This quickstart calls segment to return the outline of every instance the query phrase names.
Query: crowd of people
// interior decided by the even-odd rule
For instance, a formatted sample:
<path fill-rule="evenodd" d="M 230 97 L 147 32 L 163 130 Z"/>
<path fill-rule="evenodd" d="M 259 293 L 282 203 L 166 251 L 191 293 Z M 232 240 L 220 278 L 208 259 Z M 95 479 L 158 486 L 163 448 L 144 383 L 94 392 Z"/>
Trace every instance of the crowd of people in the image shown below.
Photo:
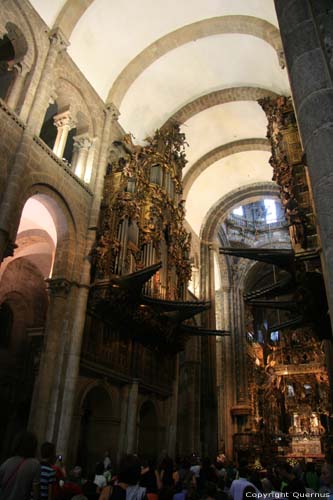
<path fill-rule="evenodd" d="M 46 442 L 40 446 L 40 460 L 36 459 L 37 449 L 37 440 L 34 434 L 25 431 L 15 439 L 13 455 L 0 466 L 0 500 L 234 500 L 282 498 L 319 498 L 333 500 L 333 464 L 326 462 L 320 466 L 312 461 L 305 464 L 282 462 L 264 468 L 256 464 L 251 466 L 244 460 L 240 460 L 237 466 L 227 461 L 221 454 L 213 462 L 208 458 L 200 459 L 195 453 L 188 457 L 179 458 L 175 461 L 164 451 L 157 461 L 140 459 L 137 455 L 125 455 L 116 468 L 112 465 L 108 451 L 96 465 L 94 475 L 85 477 L 79 464 L 67 473 L 62 456 L 56 456 L 55 444 Z"/>

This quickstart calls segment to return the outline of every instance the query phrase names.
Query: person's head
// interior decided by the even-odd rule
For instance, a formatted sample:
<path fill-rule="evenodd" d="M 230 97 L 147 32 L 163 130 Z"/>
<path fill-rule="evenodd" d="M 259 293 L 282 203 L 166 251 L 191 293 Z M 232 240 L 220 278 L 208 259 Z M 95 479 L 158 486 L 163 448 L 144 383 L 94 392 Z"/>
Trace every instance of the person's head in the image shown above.
<path fill-rule="evenodd" d="M 159 492 L 159 500 L 172 500 L 173 498 L 174 493 L 174 489 L 170 487 L 163 487 Z"/>
<path fill-rule="evenodd" d="M 141 465 L 139 460 L 137 456 L 133 455 L 125 455 L 120 462 L 119 466 L 119 470 L 118 477 L 119 481 L 130 485 L 134 485 L 138 483 L 140 479 L 141 473 Z"/>
<path fill-rule="evenodd" d="M 12 449 L 13 455 L 17 455 L 24 458 L 28 458 L 35 457 L 36 455 L 38 443 L 37 438 L 34 433 L 26 431 L 22 431 L 16 436 L 14 440 Z"/>
<path fill-rule="evenodd" d="M 248 461 L 245 459 L 241 459 L 239 462 L 238 470 L 239 472 L 239 476 L 245 478 L 249 474 Z"/>
<path fill-rule="evenodd" d="M 182 468 L 186 470 L 190 469 L 191 465 L 191 463 L 188 457 L 185 457 L 182 462 Z"/>
<path fill-rule="evenodd" d="M 71 474 L 71 476 L 72 478 L 77 480 L 81 478 L 82 474 L 82 468 L 80 466 L 76 466 L 72 469 Z"/>
<path fill-rule="evenodd" d="M 331 463 L 324 463 L 322 467 L 321 474 L 320 478 L 323 484 L 329 486 L 333 485 L 333 464 Z"/>
<path fill-rule="evenodd" d="M 292 466 L 289 464 L 285 462 L 278 465 L 277 470 L 278 473 L 280 478 L 287 481 L 291 480 L 294 475 Z"/>
<path fill-rule="evenodd" d="M 104 464 L 100 463 L 98 463 L 96 464 L 95 473 L 97 475 L 103 475 L 104 471 Z"/>
<path fill-rule="evenodd" d="M 273 487 L 271 481 L 266 477 L 264 477 L 261 481 L 263 493 L 270 493 L 273 489 Z"/>
<path fill-rule="evenodd" d="M 256 491 L 254 487 L 252 486 L 246 486 L 243 491 L 242 500 L 249 500 L 247 499 L 252 498 L 256 497 Z"/>
<path fill-rule="evenodd" d="M 104 456 L 105 458 L 110 457 L 110 453 L 109 450 L 106 450 L 104 454 Z"/>
<path fill-rule="evenodd" d="M 51 463 L 55 462 L 56 457 L 55 452 L 55 446 L 53 443 L 49 442 L 44 442 L 41 446 L 40 453 L 41 451 L 41 459 L 45 461 L 47 461 Z"/>

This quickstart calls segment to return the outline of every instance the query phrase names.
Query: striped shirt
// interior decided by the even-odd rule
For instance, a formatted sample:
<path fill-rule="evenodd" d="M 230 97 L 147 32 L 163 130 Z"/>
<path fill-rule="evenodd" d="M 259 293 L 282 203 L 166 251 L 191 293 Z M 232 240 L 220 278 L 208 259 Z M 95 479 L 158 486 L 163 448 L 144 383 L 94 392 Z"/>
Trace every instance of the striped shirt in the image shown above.
<path fill-rule="evenodd" d="M 48 498 L 48 494 L 49 484 L 54 484 L 56 481 L 56 471 L 49 464 L 45 462 L 41 462 L 40 483 L 40 499 L 43 500 L 47 500 Z"/>

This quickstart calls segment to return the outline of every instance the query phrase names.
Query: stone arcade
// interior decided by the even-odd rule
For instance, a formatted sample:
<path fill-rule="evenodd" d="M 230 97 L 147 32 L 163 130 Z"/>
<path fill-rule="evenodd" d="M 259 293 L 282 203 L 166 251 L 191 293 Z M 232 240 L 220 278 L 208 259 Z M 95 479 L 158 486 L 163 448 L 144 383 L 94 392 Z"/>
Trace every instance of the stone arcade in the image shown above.
<path fill-rule="evenodd" d="M 108 448 L 115 463 L 124 452 L 156 457 L 165 448 L 171 456 L 197 453 L 202 456 L 225 453 L 229 459 L 299 457 L 322 460 L 332 443 L 333 359 L 331 320 L 333 309 L 333 125 L 333 8 L 330 0 L 193 0 L 143 1 L 76 0 L 2 0 L 0 7 L 0 422 L 0 454 L 7 456 L 14 435 L 23 428 L 33 429 L 41 440 L 51 440 L 69 464 L 80 463 L 90 470 Z"/>

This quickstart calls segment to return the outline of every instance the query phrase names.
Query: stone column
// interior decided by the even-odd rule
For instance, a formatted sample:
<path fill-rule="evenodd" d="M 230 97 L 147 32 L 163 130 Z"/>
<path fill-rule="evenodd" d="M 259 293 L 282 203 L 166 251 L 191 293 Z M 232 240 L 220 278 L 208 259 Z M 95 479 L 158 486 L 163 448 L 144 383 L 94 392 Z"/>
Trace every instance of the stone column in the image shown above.
<path fill-rule="evenodd" d="M 310 179 L 321 244 L 322 253 L 321 257 L 330 314 L 331 325 L 333 321 L 333 221 L 332 215 L 333 205 L 333 171 L 332 167 L 333 149 L 333 61 L 332 57 L 333 41 L 333 16 L 332 5 L 329 0 L 320 2 L 313 0 L 274 0 L 279 23 L 297 118 Z M 333 405 L 333 360 L 330 356 L 326 356 L 330 381 L 330 398 Z M 333 348 L 326 343 L 326 352 L 331 352 Z"/>
<path fill-rule="evenodd" d="M 72 113 L 68 110 L 54 116 L 53 120 L 55 125 L 57 129 L 57 134 L 54 146 L 53 151 L 58 157 L 62 159 L 63 155 L 65 149 L 68 136 L 70 130 L 74 128 L 76 124 L 72 118 L 71 114 Z"/>
<path fill-rule="evenodd" d="M 215 456 L 217 449 L 217 401 L 216 390 L 217 386 L 216 371 L 216 340 L 214 336 L 206 338 L 204 336 L 201 341 L 201 362 L 205 369 L 201 371 L 201 413 L 202 417 L 201 424 L 202 444 L 207 448 L 202 451 L 208 456 Z M 203 300 L 211 301 L 211 306 L 210 310 L 202 314 L 203 322 L 203 326 L 207 328 L 215 329 L 215 296 L 214 273 L 214 248 L 213 244 L 205 243 L 201 243 L 201 282 L 200 287 Z"/>
<path fill-rule="evenodd" d="M 118 464 L 122 456 L 126 453 L 127 445 L 127 436 L 126 432 L 127 426 L 127 414 L 128 406 L 129 388 L 127 384 L 121 388 L 121 397 L 120 420 L 120 425 L 118 443 L 117 462 Z"/>
<path fill-rule="evenodd" d="M 139 384 L 139 380 L 134 378 L 132 383 L 129 387 L 128 403 L 127 420 L 127 427 L 126 431 L 127 439 L 126 454 L 136 453 L 137 443 L 137 420 L 138 404 Z"/>
<path fill-rule="evenodd" d="M 81 134 L 75 137 L 74 136 L 75 159 L 75 163 L 73 158 L 72 167 L 75 173 L 79 178 L 84 179 L 86 170 L 89 151 L 94 141 L 86 134 Z"/>
<path fill-rule="evenodd" d="M 61 408 L 61 414 L 59 426 L 59 433 L 57 441 L 57 446 L 60 453 L 66 454 L 67 447 L 70 445 L 70 431 L 75 402 L 77 379 L 78 381 L 82 340 L 85 321 L 90 282 L 90 261 L 89 256 L 95 241 L 100 205 L 103 192 L 104 177 L 107 163 L 108 149 L 112 124 L 117 118 L 119 114 L 114 107 L 110 106 L 106 109 L 105 119 L 98 162 L 99 166 L 96 182 L 93 202 L 89 220 L 85 251 L 85 258 L 83 259 L 82 268 L 76 303 L 73 315 L 73 325 L 68 340 L 67 366 L 65 370 Z"/>
<path fill-rule="evenodd" d="M 34 134 L 38 135 L 40 131 L 48 104 L 53 85 L 54 75 L 53 71 L 59 52 L 66 49 L 69 43 L 59 28 L 53 29 L 50 34 L 50 46 L 45 61 L 41 76 L 38 84 L 33 103 L 28 118 L 28 124 Z"/>
<path fill-rule="evenodd" d="M 177 426 L 178 404 L 178 398 L 179 376 L 179 358 L 177 354 L 175 365 L 175 373 L 174 377 L 172 394 L 170 404 L 170 409 L 168 431 L 168 440 L 167 449 L 169 457 L 175 457 L 176 452 L 177 432 Z"/>
<path fill-rule="evenodd" d="M 16 76 L 7 101 L 8 106 L 16 112 L 23 89 L 27 74 L 30 72 L 30 66 L 23 61 L 14 65 L 17 72 Z"/>
<path fill-rule="evenodd" d="M 332 58 L 333 40 L 333 21 L 332 5 L 330 1 L 302 0 L 275 0 L 275 4 L 286 60 L 297 118 L 311 183 L 322 248 L 323 266 L 330 311 L 331 321 L 333 317 L 333 220 L 332 214 L 333 206 L 333 171 L 332 167 L 333 149 L 333 62 Z"/>
<path fill-rule="evenodd" d="M 63 346 L 65 333 L 65 325 L 66 311 L 70 287 L 70 283 L 64 279 L 52 279 L 48 281 L 50 297 L 50 301 L 45 331 L 45 343 L 44 352 L 42 353 L 39 372 L 35 384 L 34 391 L 29 420 L 29 428 L 36 432 L 40 442 L 46 439 L 53 440 L 53 434 L 56 409 L 50 403 L 53 398 L 54 393 L 59 391 L 60 380 L 57 379 L 57 367 Z"/>
<path fill-rule="evenodd" d="M 222 337 L 219 342 L 220 346 L 220 357 L 216 357 L 221 365 L 220 376 L 219 426 L 219 446 L 229 459 L 232 459 L 233 449 L 233 443 L 232 439 L 233 429 L 231 414 L 231 409 L 234 404 L 234 397 L 236 390 L 235 385 L 234 358 L 232 354 L 232 337 Z M 233 336 L 234 331 L 231 319 L 231 312 L 233 307 L 233 303 L 231 299 L 231 290 L 230 286 L 223 286 L 222 290 L 223 302 L 223 321 L 221 327 L 226 330 L 231 331 Z"/>

